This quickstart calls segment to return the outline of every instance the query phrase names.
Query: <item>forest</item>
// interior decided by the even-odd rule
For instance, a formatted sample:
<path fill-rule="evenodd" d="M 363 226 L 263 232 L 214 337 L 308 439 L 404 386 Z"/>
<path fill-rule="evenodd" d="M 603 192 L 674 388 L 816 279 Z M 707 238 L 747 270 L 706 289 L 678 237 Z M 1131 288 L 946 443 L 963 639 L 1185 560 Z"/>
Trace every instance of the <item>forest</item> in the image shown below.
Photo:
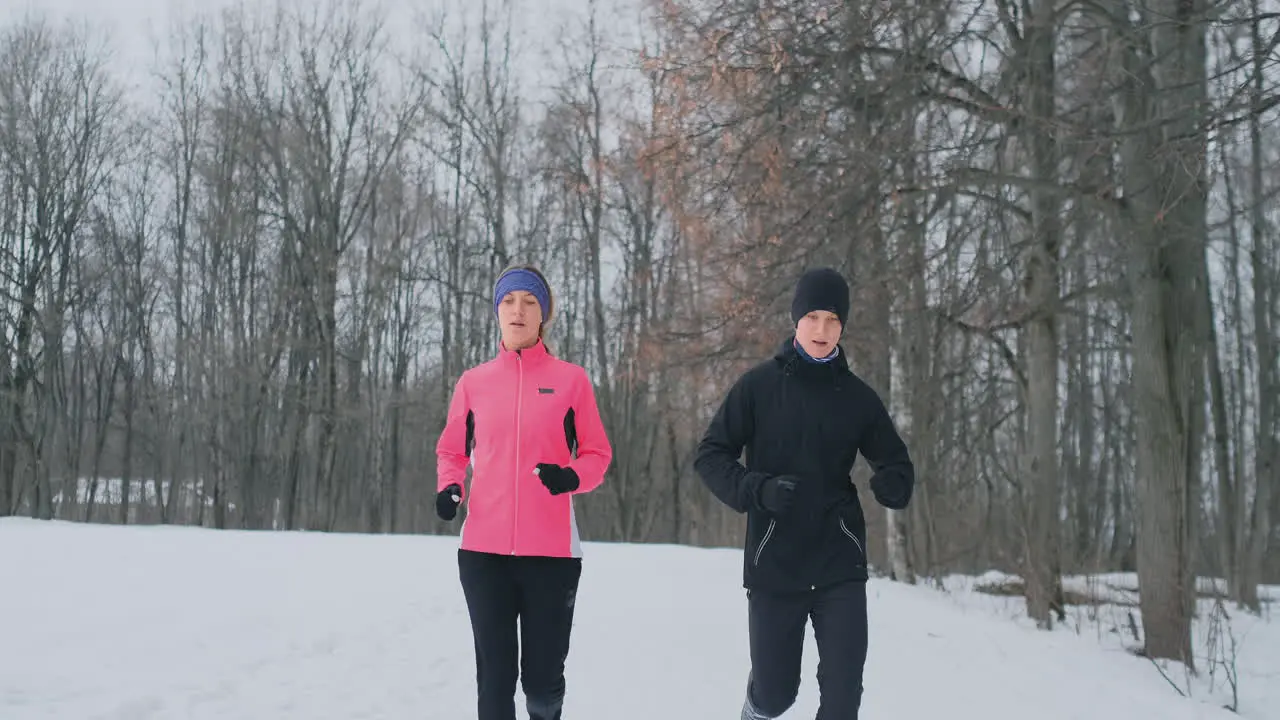
<path fill-rule="evenodd" d="M 584 540 L 740 546 L 743 518 L 719 505 L 692 470 L 693 451 L 729 384 L 788 337 L 790 291 L 803 269 L 830 264 L 850 277 L 854 299 L 843 341 L 855 371 L 883 396 L 911 450 L 919 482 L 910 508 L 896 513 L 873 505 L 863 464 L 856 473 L 878 570 L 902 583 L 999 568 L 1022 576 L 1029 614 L 1047 628 L 1061 615 L 1063 574 L 1137 571 L 1148 654 L 1189 661 L 1197 575 L 1223 578 L 1229 599 L 1257 611 L 1259 582 L 1280 582 L 1280 244 L 1279 7 L 1271 0 L 1020 0 L 632 0 L 585 0 L 553 30 L 530 31 L 509 2 L 452 2 L 405 21 L 359 0 L 272 0 L 174 18 L 140 79 L 126 75 L 92 24 L 28 12 L 0 25 L 0 516 L 235 529 L 381 533 L 456 533 L 433 515 L 435 444 L 456 377 L 496 353 L 492 283 L 504 266 L 529 262 L 544 270 L 557 297 L 547 345 L 591 374 L 615 456 L 604 486 L 576 502 Z"/>

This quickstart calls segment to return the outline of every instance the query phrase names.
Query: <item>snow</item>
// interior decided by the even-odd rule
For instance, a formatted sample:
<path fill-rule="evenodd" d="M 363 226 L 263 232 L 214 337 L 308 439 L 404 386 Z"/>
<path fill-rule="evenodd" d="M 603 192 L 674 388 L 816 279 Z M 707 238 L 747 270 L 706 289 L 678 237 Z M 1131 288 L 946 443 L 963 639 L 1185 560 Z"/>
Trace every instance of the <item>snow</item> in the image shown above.
<path fill-rule="evenodd" d="M 1259 595 L 1264 602 L 1261 617 L 1238 609 L 1225 598 L 1226 583 L 1222 579 L 1200 577 L 1197 582 L 1197 616 L 1191 629 L 1195 658 L 1200 673 L 1189 677 L 1184 668 L 1161 664 L 1164 675 L 1184 693 L 1195 698 L 1207 698 L 1224 705 L 1235 705 L 1246 718 L 1280 718 L 1280 626 L 1273 622 L 1274 611 L 1280 606 L 1280 586 L 1262 586 Z M 1077 597 L 1066 609 L 1067 619 L 1057 628 L 1061 633 L 1080 635 L 1109 650 L 1138 649 L 1142 629 L 1137 576 L 1132 573 L 1112 573 L 1088 576 L 1068 576 L 1063 579 L 1064 592 Z M 1025 613 L 1025 603 L 1021 597 L 992 592 L 1020 582 L 1019 578 L 991 571 L 980 577 L 951 576 L 942 581 L 950 596 L 969 609 L 1008 619 L 1028 629 L 1034 626 Z"/>
<path fill-rule="evenodd" d="M 11 518 L 0 520 L 0 614 L 7 622 L 0 641 L 0 717 L 10 720 L 281 718 L 421 718 L 443 720 L 474 717 L 473 652 L 452 537 L 221 531 L 194 528 L 87 525 Z M 1150 662 L 1080 631 L 1038 632 L 1016 617 L 1005 599 L 973 592 L 977 579 L 948 579 L 950 592 L 874 579 L 869 586 L 872 637 L 862 718 L 928 718 L 978 714 L 985 719 L 1231 718 L 1216 694 L 1182 698 Z M 737 718 L 748 664 L 739 551 L 588 543 L 568 672 L 567 719 Z M 1242 716 L 1259 720 L 1280 718 L 1280 635 L 1269 621 L 1232 615 L 1244 640 L 1240 658 Z M 785 718 L 813 717 L 816 707 L 816 648 L 809 637 L 800 699 Z"/>

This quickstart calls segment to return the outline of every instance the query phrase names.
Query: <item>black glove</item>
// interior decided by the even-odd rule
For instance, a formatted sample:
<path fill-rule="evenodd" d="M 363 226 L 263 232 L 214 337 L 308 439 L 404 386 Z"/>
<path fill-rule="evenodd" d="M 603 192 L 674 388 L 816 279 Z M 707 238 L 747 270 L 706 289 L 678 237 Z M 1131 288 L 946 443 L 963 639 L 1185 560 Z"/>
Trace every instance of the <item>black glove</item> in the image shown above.
<path fill-rule="evenodd" d="M 765 480 L 760 487 L 760 503 L 763 508 L 777 516 L 786 515 L 792 507 L 798 478 L 788 475 L 770 477 Z"/>
<path fill-rule="evenodd" d="M 456 517 L 459 503 L 461 499 L 462 489 L 460 485 L 455 483 L 448 486 L 437 494 L 436 501 L 436 513 L 443 521 L 451 521 Z"/>
<path fill-rule="evenodd" d="M 535 473 L 539 476 L 540 480 L 553 496 L 576 490 L 579 486 L 579 479 L 575 471 L 570 468 L 540 462 L 536 467 Z"/>
<path fill-rule="evenodd" d="M 911 497 L 911 487 L 907 486 L 904 492 L 903 483 L 898 478 L 877 473 L 870 479 L 870 485 L 875 499 L 884 507 L 895 510 L 905 509 Z"/>

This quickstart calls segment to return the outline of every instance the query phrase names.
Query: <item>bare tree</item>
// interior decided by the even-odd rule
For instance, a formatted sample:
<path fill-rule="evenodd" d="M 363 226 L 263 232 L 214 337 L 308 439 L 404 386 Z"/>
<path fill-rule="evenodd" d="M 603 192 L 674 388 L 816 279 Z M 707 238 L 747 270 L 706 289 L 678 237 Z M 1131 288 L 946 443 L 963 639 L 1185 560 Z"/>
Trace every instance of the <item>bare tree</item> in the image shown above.
<path fill-rule="evenodd" d="M 1139 500 L 1137 550 L 1146 651 L 1151 657 L 1176 659 L 1194 667 L 1190 632 L 1195 600 L 1192 561 L 1205 402 L 1205 351 L 1207 318 L 1199 298 L 1207 279 L 1204 257 L 1206 234 L 1206 122 L 1209 115 L 1205 90 L 1206 5 L 1194 3 L 1157 3 L 1143 26 L 1130 19 L 1129 6 L 1116 2 L 1106 20 L 1117 34 L 1114 101 L 1127 211 L 1123 226 L 1129 245 L 1128 272 L 1132 288 L 1136 480 Z"/>
<path fill-rule="evenodd" d="M 38 377 L 42 370 L 41 355 L 48 352 L 45 372 L 61 372 L 61 330 L 58 326 L 66 315 L 72 289 L 67 285 L 78 234 L 108 172 L 113 139 L 110 120 L 119 107 L 121 97 L 105 73 L 104 56 L 85 33 L 34 18 L 7 28 L 0 38 L 0 158 L 5 188 L 0 231 L 5 263 L 7 324 L 3 352 L 4 362 L 0 441 L 0 514 L 11 514 L 28 491 L 34 493 L 31 508 L 35 517 L 52 517 L 52 489 L 40 449 L 53 432 L 48 413 L 33 412 L 32 388 L 55 385 L 53 376 Z M 55 346 L 42 348 L 41 337 L 57 340 Z"/>
<path fill-rule="evenodd" d="M 347 486 L 335 480 L 339 426 L 338 283 L 344 256 L 366 221 L 377 180 L 408 134 L 421 102 L 411 94 L 398 107 L 388 106 L 377 67 L 386 44 L 383 21 L 358 5 L 329 3 L 316 16 L 280 9 L 271 21 L 273 44 L 261 59 L 275 58 L 276 66 L 254 66 L 252 74 L 237 80 L 238 100 L 254 112 L 251 158 L 269 204 L 265 209 L 280 225 L 281 266 L 291 279 L 289 291 L 292 331 L 290 362 L 296 397 L 293 441 L 285 525 L 332 529 Z M 312 422 L 316 422 L 316 445 L 304 454 L 300 432 Z M 314 460 L 314 485 L 302 485 L 302 457 Z"/>
<path fill-rule="evenodd" d="M 433 518 L 432 448 L 455 377 L 494 351 L 493 276 L 507 263 L 542 265 L 557 293 L 549 346 L 592 373 L 616 455 L 604 489 L 583 499 L 579 521 L 585 539 L 737 544 L 742 524 L 697 483 L 689 458 L 728 380 L 770 353 L 789 328 L 786 304 L 799 270 L 822 262 L 845 270 L 857 298 L 845 342 L 855 369 L 889 400 L 917 463 L 919 485 L 908 511 L 866 513 L 873 565 L 901 582 L 933 581 L 950 572 L 1007 570 L 1042 628 L 1063 614 L 1062 573 L 1139 570 L 1146 652 L 1187 661 L 1194 594 L 1192 571 L 1223 574 L 1236 601 L 1258 609 L 1258 585 L 1280 572 L 1271 551 L 1278 520 L 1277 297 L 1280 269 L 1268 214 L 1278 180 L 1268 156 L 1280 103 L 1266 81 L 1276 20 L 1254 1 L 1210 12 L 1202 5 L 951 3 L 900 5 L 806 0 L 657 0 L 637 18 L 642 49 L 610 31 L 595 3 L 554 36 L 518 41 L 519 9 L 456 2 L 401 51 L 383 18 L 359 4 L 334 0 L 317 7 L 282 3 L 190 17 L 176 24 L 138 101 L 121 94 L 90 35 L 23 17 L 0 33 L 0 311 L 0 512 L 88 520 L 388 532 L 455 532 Z"/>

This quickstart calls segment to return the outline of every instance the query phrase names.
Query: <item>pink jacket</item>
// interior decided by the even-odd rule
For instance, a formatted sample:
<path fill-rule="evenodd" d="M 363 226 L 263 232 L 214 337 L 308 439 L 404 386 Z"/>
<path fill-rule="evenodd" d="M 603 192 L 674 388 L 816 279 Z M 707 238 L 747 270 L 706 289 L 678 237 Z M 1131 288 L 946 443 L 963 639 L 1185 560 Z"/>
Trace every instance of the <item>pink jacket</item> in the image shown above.
<path fill-rule="evenodd" d="M 462 495 L 468 511 L 461 533 L 462 549 L 508 555 L 582 557 L 572 497 L 599 487 L 613 455 L 595 400 L 593 387 L 583 367 L 550 356 L 542 342 L 519 352 L 501 349 L 497 357 L 463 373 L 453 391 L 445 427 L 437 443 L 437 492 L 454 483 L 466 488 L 466 467 L 472 466 L 471 489 Z M 580 485 L 576 491 L 553 496 L 533 472 L 539 462 L 571 467 L 579 477 Z"/>

